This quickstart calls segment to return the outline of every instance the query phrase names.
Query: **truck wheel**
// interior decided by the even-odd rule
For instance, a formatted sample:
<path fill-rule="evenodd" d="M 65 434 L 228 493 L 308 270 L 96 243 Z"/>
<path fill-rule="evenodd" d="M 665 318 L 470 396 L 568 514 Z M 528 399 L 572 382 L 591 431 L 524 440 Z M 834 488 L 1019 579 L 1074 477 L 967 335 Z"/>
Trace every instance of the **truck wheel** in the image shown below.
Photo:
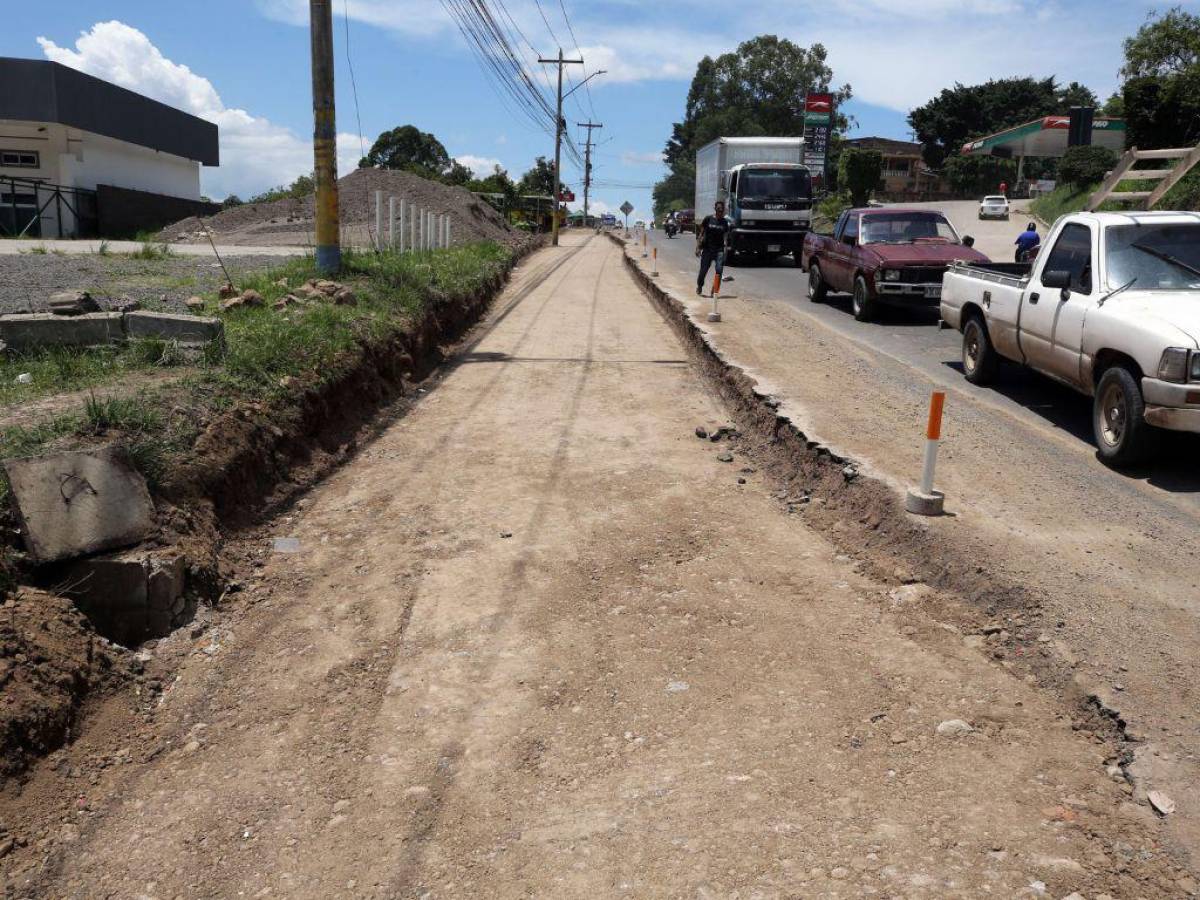
<path fill-rule="evenodd" d="M 812 303 L 816 303 L 823 302 L 826 298 L 828 293 L 828 289 L 822 278 L 820 267 L 816 262 L 810 262 L 808 277 L 808 297 Z"/>
<path fill-rule="evenodd" d="M 1154 452 L 1157 436 L 1155 430 L 1144 421 L 1145 403 L 1137 380 L 1131 372 L 1122 366 L 1114 366 L 1105 371 L 1098 384 L 1095 394 L 1093 414 L 1094 433 L 1101 460 L 1111 466 L 1128 466 L 1145 460 Z"/>
<path fill-rule="evenodd" d="M 962 361 L 965 378 L 968 382 L 978 385 L 985 385 L 994 380 L 1000 358 L 991 344 L 985 323 L 977 314 L 968 319 L 963 329 Z"/>
<path fill-rule="evenodd" d="M 876 307 L 875 301 L 871 299 L 868 286 L 864 277 L 860 275 L 855 278 L 852 305 L 854 318 L 861 322 L 869 322 L 874 318 Z"/>

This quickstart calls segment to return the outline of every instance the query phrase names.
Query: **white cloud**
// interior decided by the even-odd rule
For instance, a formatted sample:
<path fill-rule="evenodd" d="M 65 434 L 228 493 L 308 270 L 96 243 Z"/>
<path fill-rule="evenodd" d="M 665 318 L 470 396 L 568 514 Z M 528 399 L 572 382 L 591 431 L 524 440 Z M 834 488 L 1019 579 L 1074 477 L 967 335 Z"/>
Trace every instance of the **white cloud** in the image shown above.
<path fill-rule="evenodd" d="M 167 59 L 143 32 L 116 20 L 98 23 L 80 35 L 72 50 L 42 36 L 37 39 L 46 58 L 130 89 L 214 123 L 220 128 L 221 167 L 201 169 L 204 192 L 218 199 L 234 192 L 244 197 L 276 185 L 288 183 L 313 169 L 312 144 L 288 129 L 241 109 L 226 107 L 212 83 L 186 66 Z M 338 134 L 339 171 L 350 171 L 361 156 L 358 135 Z"/>
<path fill-rule="evenodd" d="M 455 161 L 470 169 L 477 178 L 483 178 L 492 174 L 496 166 L 503 166 L 498 158 L 483 157 L 469 154 L 455 156 Z"/>

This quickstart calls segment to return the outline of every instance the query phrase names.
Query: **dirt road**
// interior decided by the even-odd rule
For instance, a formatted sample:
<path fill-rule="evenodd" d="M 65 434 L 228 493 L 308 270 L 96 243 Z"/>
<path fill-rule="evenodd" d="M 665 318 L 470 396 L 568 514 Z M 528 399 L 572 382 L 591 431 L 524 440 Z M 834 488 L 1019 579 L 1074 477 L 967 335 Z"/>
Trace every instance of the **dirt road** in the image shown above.
<path fill-rule="evenodd" d="M 670 331 L 637 289 L 609 240 L 572 236 L 526 261 L 480 334 L 424 399 L 293 510 L 247 541 L 243 598 L 194 640 L 183 632 L 154 651 L 184 657 L 161 705 L 142 718 L 117 698 L 53 767 L 45 766 L 2 814 L 9 831 L 31 822 L 30 845 L 4 860 L 14 897 L 514 897 L 1051 896 L 1175 897 L 1195 886 L 1164 857 L 1153 814 L 1127 801 L 1130 787 L 1103 767 L 1112 748 L 1075 724 L 1059 702 L 987 659 L 977 642 L 929 617 L 922 586 L 875 583 L 783 506 L 741 444 L 697 439 L 695 428 L 726 416 Z M 271 552 L 273 537 L 298 538 L 299 553 Z"/>

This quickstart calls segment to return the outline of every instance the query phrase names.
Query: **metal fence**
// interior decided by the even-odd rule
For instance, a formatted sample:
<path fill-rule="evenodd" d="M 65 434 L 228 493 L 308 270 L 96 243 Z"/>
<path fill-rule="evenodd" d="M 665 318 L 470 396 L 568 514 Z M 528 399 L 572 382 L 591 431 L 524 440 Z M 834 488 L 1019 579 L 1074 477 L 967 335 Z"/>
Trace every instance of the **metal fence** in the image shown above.
<path fill-rule="evenodd" d="M 60 186 L 33 179 L 8 176 L 0 178 L 0 237 L 89 238 L 98 236 L 99 222 L 97 196 L 95 191 Z"/>

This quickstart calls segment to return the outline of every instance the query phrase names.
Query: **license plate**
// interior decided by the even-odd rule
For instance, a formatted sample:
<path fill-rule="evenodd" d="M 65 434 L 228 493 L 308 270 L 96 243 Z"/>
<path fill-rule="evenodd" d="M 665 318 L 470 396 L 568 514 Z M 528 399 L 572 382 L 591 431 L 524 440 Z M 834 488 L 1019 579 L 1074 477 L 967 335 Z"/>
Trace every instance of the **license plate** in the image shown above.
<path fill-rule="evenodd" d="M 768 252 L 781 252 L 781 245 L 768 245 Z"/>
<path fill-rule="evenodd" d="M 942 289 L 940 285 L 927 285 L 925 288 L 925 297 L 928 299 L 940 299 Z"/>

